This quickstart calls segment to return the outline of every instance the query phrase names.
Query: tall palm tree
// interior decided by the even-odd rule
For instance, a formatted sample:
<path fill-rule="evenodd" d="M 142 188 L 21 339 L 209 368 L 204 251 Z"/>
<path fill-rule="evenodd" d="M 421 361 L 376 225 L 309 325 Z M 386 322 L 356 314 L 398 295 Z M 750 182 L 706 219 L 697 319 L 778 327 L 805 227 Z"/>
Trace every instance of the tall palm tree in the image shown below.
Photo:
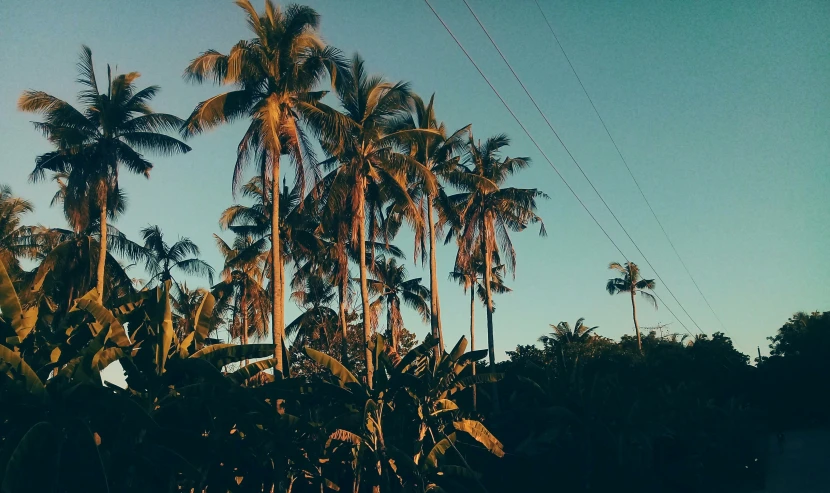
<path fill-rule="evenodd" d="M 198 104 L 182 129 L 187 137 L 235 120 L 248 119 L 250 123 L 238 147 L 232 189 L 239 185 L 245 165 L 250 162 L 256 163 L 265 188 L 271 188 L 271 242 L 272 258 L 281 259 L 280 230 L 278 226 L 280 199 L 280 157 L 287 154 L 294 165 L 296 183 L 302 191 L 305 187 L 305 168 L 314 169 L 316 164 L 309 137 L 301 124 L 311 112 L 320 113 L 317 102 L 325 95 L 325 91 L 316 91 L 316 86 L 328 72 L 333 84 L 339 83 L 340 54 L 338 50 L 325 46 L 317 31 L 320 21 L 318 13 L 309 7 L 292 5 L 283 10 L 266 0 L 264 14 L 260 15 L 248 0 L 237 0 L 237 4 L 246 12 L 248 24 L 254 35 L 253 39 L 241 40 L 232 47 L 228 56 L 212 49 L 204 52 L 190 63 L 184 74 L 185 79 L 199 84 L 209 80 L 234 88 Z M 282 370 L 281 337 L 284 325 L 284 289 L 281 262 L 272 262 L 271 271 L 272 283 L 272 332 L 275 345 L 276 369 Z"/>
<path fill-rule="evenodd" d="M 264 286 L 266 275 L 267 263 L 270 253 L 265 239 L 254 240 L 249 236 L 237 236 L 231 246 L 218 236 L 214 235 L 216 243 L 225 260 L 220 282 L 212 288 L 217 303 L 214 312 L 229 315 L 227 326 L 231 338 L 239 338 L 242 344 L 247 344 L 250 335 L 261 338 L 268 334 L 268 317 L 270 310 L 269 290 Z"/>
<path fill-rule="evenodd" d="M 417 164 L 400 152 L 404 141 L 419 133 L 432 132 L 415 129 L 395 129 L 398 119 L 408 111 L 411 98 L 408 84 L 401 82 L 392 84 L 377 76 L 370 76 L 366 73 L 363 60 L 358 54 L 352 59 L 348 78 L 349 82 L 336 88 L 343 113 L 334 118 L 329 110 L 319 117 L 318 127 L 332 130 L 321 138 L 322 147 L 331 158 L 326 161 L 328 165 L 339 165 L 331 181 L 331 189 L 327 203 L 329 208 L 349 208 L 351 245 L 356 247 L 360 271 L 361 298 L 363 307 L 363 340 L 365 355 L 367 385 L 372 386 L 373 376 L 372 356 L 369 346 L 371 334 L 371 313 L 368 286 L 366 241 L 376 239 L 375 234 L 367 234 L 367 226 L 374 231 L 379 221 L 377 216 L 382 210 L 378 205 L 392 201 L 405 204 L 407 208 L 416 209 L 405 183 L 406 177 L 414 174 Z M 405 216 L 416 225 L 420 224 L 419 216 L 410 214 Z M 434 188 L 434 178 L 424 172 L 423 179 Z"/>
<path fill-rule="evenodd" d="M 368 280 L 369 292 L 379 297 L 372 304 L 372 313 L 379 313 L 385 306 L 387 318 L 387 330 L 390 337 L 394 351 L 398 352 L 399 332 L 404 326 L 401 311 L 402 302 L 419 313 L 426 324 L 430 318 L 430 307 L 427 299 L 430 294 L 429 289 L 421 284 L 421 278 L 407 279 L 407 271 L 404 265 L 399 265 L 395 258 L 387 258 L 383 256 L 377 258 L 372 271 L 374 278 Z"/>
<path fill-rule="evenodd" d="M 536 213 L 536 198 L 548 198 L 544 193 L 536 189 L 522 189 L 503 186 L 508 177 L 529 166 L 530 158 L 501 158 L 500 150 L 510 144 L 510 139 L 504 135 L 491 136 L 484 143 L 476 142 L 470 133 L 463 164 L 464 172 L 451 177 L 453 185 L 462 192 L 447 197 L 442 208 L 442 221 L 451 225 L 446 242 L 456 235 L 459 248 L 455 264 L 463 270 L 470 265 L 476 250 L 484 252 L 484 285 L 487 313 L 489 359 L 492 369 L 495 363 L 493 318 L 492 279 L 493 255 L 495 251 L 504 259 L 507 270 L 513 273 L 516 263 L 516 255 L 509 235 L 510 231 L 521 231 L 531 224 L 539 223 L 542 237 L 546 234 L 542 220 Z M 494 406 L 498 409 L 498 399 L 494 386 Z"/>
<path fill-rule="evenodd" d="M 463 286 L 465 294 L 469 288 L 470 296 L 470 351 L 475 350 L 475 299 L 477 294 L 482 304 L 486 307 L 486 291 L 483 285 L 484 277 L 484 258 L 479 249 L 466 267 L 456 266 L 455 270 L 450 273 L 450 278 Z M 495 264 L 491 270 L 491 292 L 498 294 L 507 293 L 512 290 L 504 284 L 502 274 L 505 269 L 498 261 L 498 252 L 493 252 L 493 259 Z M 477 409 L 477 386 L 473 385 L 472 397 L 474 410 Z M 471 363 L 472 376 L 476 374 L 476 361 Z"/>
<path fill-rule="evenodd" d="M 623 274 L 623 277 L 609 279 L 606 285 L 606 288 L 610 295 L 622 293 L 629 293 L 631 300 L 633 317 L 637 339 L 638 348 L 642 353 L 642 345 L 640 331 L 637 319 L 635 296 L 638 293 L 648 301 L 657 309 L 656 297 L 644 290 L 653 290 L 657 283 L 652 279 L 642 279 L 639 268 L 634 262 L 627 262 L 624 264 L 613 262 L 609 264 L 609 270 L 615 270 Z"/>
<path fill-rule="evenodd" d="M 18 101 L 18 108 L 23 111 L 43 114 L 44 122 L 35 122 L 35 128 L 43 133 L 57 149 L 37 157 L 31 178 L 34 182 L 43 179 L 47 171 L 65 173 L 66 181 L 65 207 L 69 210 L 89 210 L 82 204 L 89 204 L 92 196 L 98 211 L 98 221 L 101 230 L 97 271 L 97 285 L 99 297 L 104 300 L 104 274 L 107 244 L 107 226 L 109 195 L 117 194 L 119 170 L 122 166 L 130 172 L 148 177 L 153 166 L 140 152 L 153 152 L 165 155 L 189 152 L 191 147 L 162 132 L 178 130 L 184 121 L 172 115 L 152 112 L 148 103 L 161 89 L 156 85 L 137 90 L 135 82 L 141 74 L 134 72 L 113 76 L 111 69 L 107 66 L 107 89 L 100 94 L 94 70 L 91 50 L 84 45 L 78 65 L 79 73 L 78 82 L 84 86 L 77 97 L 83 109 L 77 109 L 67 102 L 41 91 L 26 90 Z"/>
<path fill-rule="evenodd" d="M 164 240 L 163 234 L 158 226 L 147 226 L 140 231 L 144 241 L 143 250 L 146 270 L 150 276 L 147 285 L 155 282 L 162 283 L 171 279 L 178 290 L 179 284 L 173 276 L 173 269 L 187 275 L 204 276 L 208 278 L 210 285 L 213 285 L 214 269 L 204 261 L 198 258 L 200 251 L 197 245 L 188 238 L 181 238 L 169 246 Z"/>
<path fill-rule="evenodd" d="M 401 121 L 403 128 L 414 128 L 432 131 L 434 133 L 415 133 L 409 142 L 411 159 L 419 164 L 418 169 L 424 171 L 413 176 L 415 186 L 425 199 L 423 206 L 426 215 L 423 219 L 427 224 L 430 278 L 430 317 L 433 336 L 440 340 L 437 350 L 443 352 L 444 344 L 440 312 L 440 300 L 438 294 L 436 247 L 436 223 L 434 202 L 438 194 L 442 194 L 443 190 L 440 185 L 440 181 L 436 183 L 437 188 L 419 178 L 425 174 L 440 180 L 457 171 L 459 160 L 458 152 L 463 148 L 465 135 L 469 132 L 470 124 L 448 136 L 444 123 L 436 120 L 434 105 L 434 94 L 426 105 L 420 97 L 413 95 L 413 113 L 407 113 Z M 423 241 L 422 235 L 415 235 L 416 247 Z"/>
<path fill-rule="evenodd" d="M 21 271 L 20 264 L 20 258 L 33 258 L 37 255 L 36 228 L 23 225 L 22 218 L 25 214 L 33 212 L 35 208 L 31 202 L 13 195 L 12 190 L 8 185 L 0 184 L 0 260 L 12 277 Z"/>

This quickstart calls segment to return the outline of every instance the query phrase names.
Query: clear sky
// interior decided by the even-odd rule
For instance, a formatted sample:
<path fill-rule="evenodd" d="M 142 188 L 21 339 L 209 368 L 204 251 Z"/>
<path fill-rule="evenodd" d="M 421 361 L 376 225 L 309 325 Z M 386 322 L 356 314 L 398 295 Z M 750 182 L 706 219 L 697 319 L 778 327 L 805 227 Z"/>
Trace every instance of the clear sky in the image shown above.
<path fill-rule="evenodd" d="M 726 2 L 541 2 L 584 82 L 671 237 L 740 350 L 752 354 L 794 311 L 830 310 L 830 82 L 830 2 L 750 1 Z M 539 208 L 550 235 L 541 239 L 531 230 L 513 236 L 519 259 L 512 293 L 498 298 L 495 317 L 498 357 L 518 344 L 531 344 L 555 322 L 583 317 L 603 335 L 616 338 L 633 330 L 628 299 L 606 294 L 607 263 L 624 260 L 571 196 L 422 1 L 307 1 L 323 15 L 323 37 L 346 53 L 361 52 L 370 70 L 408 81 L 421 96 L 436 94 L 438 116 L 452 129 L 471 123 L 478 138 L 506 131 L 514 140 L 508 154 L 532 157 L 535 166 L 512 180 L 512 186 L 540 188 L 552 197 Z M 151 0 L 144 2 L 78 0 L 71 2 L 3 2 L 0 7 L 0 180 L 38 206 L 31 222 L 62 226 L 61 212 L 48 208 L 54 185 L 27 183 L 35 156 L 49 148 L 28 122 L 36 117 L 15 111 L 16 100 L 24 89 L 35 88 L 73 101 L 77 90 L 75 64 L 81 43 L 91 46 L 99 74 L 108 62 L 123 71 L 141 71 L 140 85 L 162 85 L 153 109 L 186 117 L 196 103 L 216 93 L 218 88 L 189 86 L 180 77 L 189 60 L 210 47 L 225 52 L 239 39 L 250 37 L 241 11 L 229 1 Z M 505 2 L 470 0 L 474 8 L 606 200 L 697 323 L 708 333 L 721 329 L 667 244 L 531 1 Z M 233 202 L 230 183 L 236 145 L 245 127 L 238 123 L 191 140 L 194 150 L 185 156 L 155 158 L 151 179 L 121 176 L 131 204 L 117 226 L 134 239 L 146 224 L 158 224 L 169 237 L 188 236 L 203 248 L 203 257 L 219 269 L 222 260 L 212 241 L 220 212 Z M 630 258 L 652 274 L 548 130 L 460 0 L 435 0 L 434 4 L 591 209 Z M 461 289 L 445 279 L 456 253 L 450 244 L 438 252 L 444 329 L 451 340 L 468 331 L 468 302 Z M 655 311 L 642 302 L 639 310 L 641 326 L 669 323 L 672 331 L 686 333 L 665 308 Z M 692 332 L 697 331 L 659 283 L 656 290 Z M 422 337 L 427 330 L 412 313 L 404 313 L 407 325 Z M 479 341 L 485 340 L 484 311 L 478 310 Z M 411 256 L 410 235 L 399 244 Z M 408 261 L 411 275 L 428 275 Z M 291 305 L 287 321 L 300 312 Z"/>

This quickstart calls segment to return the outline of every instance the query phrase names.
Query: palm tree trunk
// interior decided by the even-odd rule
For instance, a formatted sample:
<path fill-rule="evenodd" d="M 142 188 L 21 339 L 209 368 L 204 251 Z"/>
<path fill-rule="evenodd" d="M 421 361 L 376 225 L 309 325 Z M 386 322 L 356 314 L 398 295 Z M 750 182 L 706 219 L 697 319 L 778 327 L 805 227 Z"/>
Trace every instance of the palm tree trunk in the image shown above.
<path fill-rule="evenodd" d="M 242 322 L 242 332 L 241 339 L 243 345 L 248 345 L 248 312 L 246 296 L 246 288 L 243 284 L 242 294 L 240 304 L 241 304 Z M 244 361 L 244 365 L 247 367 L 248 361 L 247 357 Z"/>
<path fill-rule="evenodd" d="M 492 274 L 491 267 L 492 260 L 490 247 L 491 243 L 488 240 L 488 224 L 485 217 L 483 233 L 483 237 L 485 254 L 485 266 L 484 278 L 486 298 L 486 307 L 488 334 L 488 350 L 490 365 L 490 372 L 495 372 L 495 351 L 494 344 L 493 309 L 491 286 L 491 278 Z M 499 409 L 498 388 L 495 382 L 492 389 L 493 395 L 493 408 L 494 412 L 498 413 Z"/>
<path fill-rule="evenodd" d="M 99 244 L 100 248 L 97 269 L 97 285 L 98 299 L 99 303 L 103 304 L 104 294 L 104 287 L 105 265 L 107 253 L 107 195 L 106 190 L 102 185 L 103 191 L 103 200 L 100 200 L 101 204 L 100 221 L 100 234 L 101 236 Z"/>
<path fill-rule="evenodd" d="M 397 352 L 397 338 L 396 329 L 394 326 L 392 314 L 393 304 L 392 300 L 388 300 L 387 305 L 387 328 L 391 339 L 391 343 L 393 350 Z"/>
<path fill-rule="evenodd" d="M 470 350 L 475 351 L 475 287 L 476 283 L 474 281 L 471 286 L 470 320 Z M 477 411 L 477 388 L 475 384 L 472 387 L 472 398 L 473 410 Z M 473 360 L 471 367 L 473 376 L 476 376 L 476 362 Z"/>
<path fill-rule="evenodd" d="M 347 287 L 348 278 L 344 276 L 344 278 L 340 281 L 338 289 L 339 301 L 339 319 L 341 335 L 341 364 L 348 366 L 348 356 L 347 323 L 346 319 Z"/>
<path fill-rule="evenodd" d="M 283 250 L 283 245 L 281 241 L 278 245 L 278 252 L 279 282 L 278 315 L 279 315 L 278 324 L 280 335 L 280 349 L 282 354 L 282 347 L 285 343 L 284 337 L 285 319 L 284 321 L 285 293 L 285 265 L 282 254 Z M 282 361 L 283 373 L 285 376 L 290 370 L 290 361 Z M 281 354 L 281 358 L 285 356 Z"/>
<path fill-rule="evenodd" d="M 358 223 L 359 256 L 361 293 L 363 310 L 363 345 L 365 353 L 366 379 L 366 384 L 371 390 L 373 382 L 373 369 L 372 353 L 369 347 L 369 343 L 371 336 L 370 306 L 367 279 L 366 250 L 365 198 L 365 184 L 362 179 L 357 182 L 358 193 L 357 216 L 355 219 Z"/>
<path fill-rule="evenodd" d="M 641 337 L 637 319 L 636 307 L 635 298 L 635 291 L 633 288 L 630 293 L 631 293 L 632 310 L 638 347 L 639 350 L 642 354 L 642 348 Z"/>
<path fill-rule="evenodd" d="M 438 295 L 437 266 L 436 254 L 435 227 L 433 204 L 433 198 L 430 194 L 428 198 L 429 243 L 430 269 L 431 320 L 432 335 L 438 339 L 439 345 L 435 349 L 437 358 L 438 354 L 443 354 L 444 350 L 444 344 L 440 313 L 440 305 Z"/>
<path fill-rule="evenodd" d="M 272 296 L 272 335 L 274 347 L 275 372 L 282 372 L 283 368 L 282 355 L 282 325 L 283 316 L 282 293 L 283 289 L 281 272 L 281 253 L 279 233 L 279 204 L 280 200 L 279 179 L 280 166 L 278 153 L 276 157 L 272 157 L 273 162 L 271 183 L 272 189 L 271 206 L 271 250 L 272 272 L 271 280 Z"/>

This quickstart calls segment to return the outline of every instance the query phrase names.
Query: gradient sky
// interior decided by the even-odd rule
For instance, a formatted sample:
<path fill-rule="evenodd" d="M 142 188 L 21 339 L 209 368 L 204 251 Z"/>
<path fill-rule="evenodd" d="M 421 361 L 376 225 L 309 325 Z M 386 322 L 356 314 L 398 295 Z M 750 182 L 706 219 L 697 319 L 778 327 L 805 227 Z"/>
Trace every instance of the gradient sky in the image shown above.
<path fill-rule="evenodd" d="M 739 349 L 751 355 L 794 311 L 830 310 L 830 83 L 830 2 L 779 2 L 757 0 L 729 2 L 540 2 L 670 236 Z M 624 261 L 538 153 L 423 2 L 351 1 L 306 1 L 323 15 L 322 32 L 327 41 L 349 54 L 357 50 L 365 57 L 369 70 L 407 81 L 425 98 L 435 91 L 438 115 L 452 129 L 471 123 L 477 138 L 505 132 L 514 138 L 508 154 L 530 156 L 535 164 L 509 184 L 540 188 L 552 197 L 539 208 L 550 235 L 541 239 L 531 230 L 513 236 L 519 259 L 512 294 L 498 297 L 495 318 L 498 356 L 520 344 L 531 344 L 555 322 L 583 317 L 603 335 L 616 338 L 633 330 L 627 297 L 610 297 L 604 289 L 609 261 Z M 75 102 L 75 65 L 81 43 L 91 46 L 99 74 L 109 62 L 121 71 L 141 71 L 139 86 L 162 85 L 153 109 L 186 117 L 195 104 L 219 91 L 213 86 L 193 87 L 180 78 L 189 60 L 210 47 L 225 52 L 239 39 L 250 37 L 241 11 L 229 1 L 155 0 L 144 2 L 78 0 L 71 2 L 3 2 L 0 6 L 0 171 L 0 180 L 38 206 L 30 222 L 63 226 L 61 211 L 49 208 L 53 183 L 28 184 L 35 156 L 49 147 L 28 123 L 37 117 L 16 112 L 16 100 L 24 89 L 35 88 Z M 532 2 L 470 1 L 479 15 L 601 193 L 696 322 L 707 334 L 721 329 L 676 258 L 632 182 Z M 150 180 L 122 175 L 122 185 L 129 194 L 129 211 L 116 225 L 133 239 L 146 224 L 158 224 L 172 241 L 177 235 L 190 237 L 202 247 L 203 257 L 219 270 L 222 259 L 212 242 L 220 212 L 233 202 L 230 184 L 235 148 L 245 126 L 238 123 L 191 140 L 192 153 L 171 158 L 157 157 Z M 628 257 L 650 271 L 544 124 L 460 0 L 437 0 L 433 3 Z M 446 279 L 456 251 L 448 244 L 438 254 L 444 328 L 451 341 L 468 331 L 468 302 L 461 289 Z M 642 303 L 638 311 L 642 327 L 668 322 L 672 332 L 686 332 L 664 307 L 656 311 Z M 697 330 L 659 283 L 656 291 L 693 333 Z M 422 338 L 428 329 L 407 311 L 406 324 Z M 410 274 L 427 279 L 428 274 L 408 260 Z M 484 312 L 479 309 L 479 341 L 485 340 Z M 410 234 L 398 243 L 411 257 Z M 289 321 L 300 312 L 291 305 L 286 316 Z"/>

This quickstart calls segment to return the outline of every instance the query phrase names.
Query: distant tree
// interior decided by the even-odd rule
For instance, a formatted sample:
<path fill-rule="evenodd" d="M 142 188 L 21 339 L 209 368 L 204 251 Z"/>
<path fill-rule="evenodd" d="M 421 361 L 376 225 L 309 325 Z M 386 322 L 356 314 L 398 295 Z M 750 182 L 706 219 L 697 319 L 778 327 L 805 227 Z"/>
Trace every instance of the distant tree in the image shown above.
<path fill-rule="evenodd" d="M 31 202 L 13 195 L 12 190 L 8 185 L 0 184 L 0 260 L 5 266 L 11 276 L 15 276 L 20 270 L 20 258 L 34 258 L 37 253 L 37 245 L 35 239 L 35 228 L 23 225 L 22 218 L 25 214 L 33 212 L 34 208 Z"/>
<path fill-rule="evenodd" d="M 645 279 L 641 278 L 639 267 L 635 264 L 631 262 L 627 262 L 623 265 L 613 261 L 609 266 L 609 269 L 618 271 L 623 274 L 623 278 L 617 278 L 609 279 L 606 285 L 606 288 L 610 295 L 622 293 L 630 293 L 633 319 L 637 338 L 638 349 L 642 352 L 642 344 L 636 309 L 635 294 L 639 294 L 653 305 L 657 310 L 657 303 L 655 297 L 645 290 L 653 290 L 656 285 L 654 279 Z"/>
<path fill-rule="evenodd" d="M 372 313 L 378 313 L 385 309 L 387 317 L 386 326 L 392 348 L 397 352 L 398 344 L 398 332 L 404 325 L 401 310 L 402 303 L 415 310 L 421 317 L 424 322 L 428 322 L 430 317 L 429 289 L 421 284 L 421 278 L 408 279 L 406 267 L 398 264 L 396 259 L 382 256 L 377 258 L 371 271 L 374 278 L 368 279 L 368 286 L 371 294 L 378 297 L 372 304 Z"/>
<path fill-rule="evenodd" d="M 162 232 L 158 226 L 149 226 L 141 229 L 141 235 L 144 241 L 143 252 L 146 270 L 150 276 L 147 284 L 162 283 L 171 279 L 177 287 L 178 283 L 174 277 L 174 270 L 182 274 L 204 276 L 208 278 L 210 284 L 213 285 L 214 270 L 209 264 L 198 258 L 200 251 L 197 245 L 188 238 L 181 238 L 171 245 L 166 243 Z"/>
<path fill-rule="evenodd" d="M 214 234 L 216 243 L 225 260 L 220 282 L 213 286 L 212 291 L 216 299 L 215 313 L 227 316 L 227 325 L 231 338 L 240 338 L 242 344 L 247 344 L 250 335 L 261 338 L 268 333 L 268 316 L 270 308 L 268 291 L 265 285 L 265 266 L 270 253 L 266 239 L 254 240 L 248 236 L 237 236 L 231 246 Z"/>

